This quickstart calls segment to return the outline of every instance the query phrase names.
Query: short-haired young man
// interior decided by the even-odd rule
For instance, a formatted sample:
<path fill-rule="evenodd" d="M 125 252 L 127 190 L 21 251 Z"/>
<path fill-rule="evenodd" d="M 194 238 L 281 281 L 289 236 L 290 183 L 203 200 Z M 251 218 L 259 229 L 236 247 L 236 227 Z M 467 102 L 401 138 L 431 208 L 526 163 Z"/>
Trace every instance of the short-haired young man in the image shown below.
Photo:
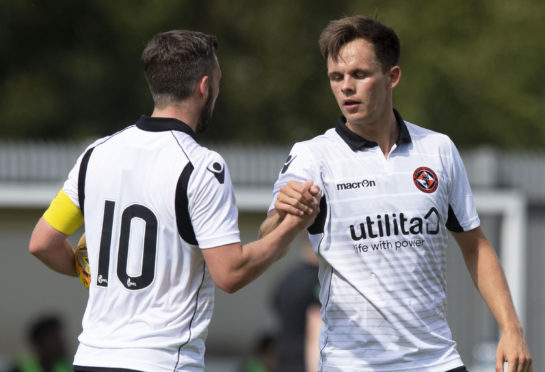
<path fill-rule="evenodd" d="M 392 29 L 372 19 L 356 16 L 330 22 L 321 35 L 319 45 L 325 59 L 331 88 L 342 114 L 335 127 L 312 139 L 294 145 L 274 187 L 274 200 L 267 218 L 260 229 L 263 236 L 291 213 L 305 209 L 306 200 L 311 200 L 318 187 L 323 193 L 318 217 L 308 231 L 320 264 L 322 316 L 320 371 L 420 371 L 466 371 L 446 320 L 446 275 L 445 254 L 448 228 L 459 245 L 471 277 L 499 324 L 502 334 L 497 351 L 497 371 L 503 371 L 503 361 L 509 362 L 509 371 L 531 371 L 531 359 L 512 302 L 504 275 L 493 248 L 482 232 L 464 167 L 457 150 L 449 138 L 405 121 L 393 107 L 392 91 L 400 81 L 401 69 L 397 64 L 400 50 L 398 37 Z M 316 183 L 311 188 L 301 183 L 309 179 Z"/>
<path fill-rule="evenodd" d="M 301 229 L 310 223 L 315 215 L 290 216 L 268 237 L 242 246 L 239 238 L 238 215 L 228 168 L 220 155 L 201 146 L 195 141 L 195 133 L 203 131 L 210 119 L 219 90 L 221 73 L 216 56 L 217 38 L 197 32 L 176 30 L 157 35 L 148 43 L 142 55 L 146 76 L 155 105 L 151 117 L 143 116 L 133 125 L 91 144 L 79 158 L 60 192 L 34 229 L 30 242 L 29 251 L 57 272 L 75 276 L 73 249 L 67 238 L 84 220 L 91 277 L 89 297 L 74 363 L 74 371 L 204 371 L 205 340 L 214 305 L 214 283 L 227 292 L 234 292 L 258 276 L 271 264 L 286 253 L 286 247 Z"/>

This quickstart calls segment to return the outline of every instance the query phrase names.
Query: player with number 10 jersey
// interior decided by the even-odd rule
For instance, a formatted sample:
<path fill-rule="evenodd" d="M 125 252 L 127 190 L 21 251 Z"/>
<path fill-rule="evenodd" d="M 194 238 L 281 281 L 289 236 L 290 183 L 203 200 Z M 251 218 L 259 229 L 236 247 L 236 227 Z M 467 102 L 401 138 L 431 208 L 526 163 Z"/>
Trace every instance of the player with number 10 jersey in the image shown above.
<path fill-rule="evenodd" d="M 148 43 L 142 55 L 146 77 L 155 106 L 150 117 L 143 116 L 132 125 L 89 146 L 77 161 L 62 189 L 33 229 L 28 250 L 52 270 L 71 276 L 78 276 L 73 247 L 67 239 L 84 221 L 90 274 L 89 298 L 74 364 L 75 372 L 118 371 L 204 371 L 205 334 L 212 315 L 215 285 L 229 293 L 233 293 L 255 279 L 273 263 L 285 255 L 292 240 L 313 221 L 319 211 L 319 195 L 315 197 L 312 208 L 303 214 L 287 217 L 267 237 L 242 245 L 239 238 L 238 217 L 230 175 L 222 157 L 198 144 L 194 135 L 206 131 L 219 91 L 221 71 L 215 52 L 218 43 L 214 36 L 187 30 L 173 30 L 155 35 Z"/>
<path fill-rule="evenodd" d="M 207 326 L 211 318 L 213 309 L 214 286 L 199 250 L 239 241 L 237 214 L 229 172 L 221 156 L 198 145 L 189 128 L 174 120 L 142 117 L 137 123 L 114 135 L 97 141 L 86 150 L 70 173 L 64 185 L 64 192 L 84 213 L 91 277 L 89 299 L 83 322 L 83 331 L 79 338 L 80 345 L 75 358 L 75 365 L 96 365 L 96 360 L 102 360 L 105 366 L 128 367 L 135 355 L 147 349 L 149 366 L 135 365 L 134 369 L 156 370 L 163 364 L 171 369 L 176 365 L 179 350 L 186 359 L 193 355 L 197 366 L 202 358 Z M 205 210 L 204 205 L 214 206 Z"/>

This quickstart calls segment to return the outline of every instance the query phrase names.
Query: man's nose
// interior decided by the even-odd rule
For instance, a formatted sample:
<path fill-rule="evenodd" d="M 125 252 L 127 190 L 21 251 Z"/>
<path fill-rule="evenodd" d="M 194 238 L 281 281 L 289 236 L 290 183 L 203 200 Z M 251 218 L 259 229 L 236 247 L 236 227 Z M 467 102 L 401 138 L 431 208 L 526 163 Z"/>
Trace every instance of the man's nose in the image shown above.
<path fill-rule="evenodd" d="M 341 90 L 345 95 L 349 95 L 354 93 L 355 92 L 354 81 L 350 76 L 346 76 L 343 81 L 342 83 Z"/>

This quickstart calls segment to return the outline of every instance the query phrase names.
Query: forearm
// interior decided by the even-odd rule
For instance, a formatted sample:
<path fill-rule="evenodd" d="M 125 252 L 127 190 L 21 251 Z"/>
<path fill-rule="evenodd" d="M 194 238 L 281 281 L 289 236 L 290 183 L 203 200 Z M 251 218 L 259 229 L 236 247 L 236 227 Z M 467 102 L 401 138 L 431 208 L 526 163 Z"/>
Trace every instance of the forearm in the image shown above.
<path fill-rule="evenodd" d="M 476 286 L 495 318 L 501 330 L 501 334 L 496 353 L 496 371 L 504 371 L 504 362 L 508 363 L 509 372 L 532 372 L 532 359 L 524 337 L 522 327 L 517 317 L 513 304 L 506 279 L 498 259 L 493 248 L 479 228 L 469 232 L 454 234 L 462 251 L 467 267 Z"/>
<path fill-rule="evenodd" d="M 293 224 L 293 220 L 289 220 L 297 217 L 288 217 L 271 232 L 259 240 L 244 245 L 234 244 L 203 250 L 203 254 L 208 267 L 213 279 L 217 286 L 228 293 L 232 293 L 243 287 L 263 273 L 271 264 L 285 255 L 288 249 L 289 245 L 303 226 L 298 226 Z"/>
<path fill-rule="evenodd" d="M 272 210 L 267 216 L 267 217 L 260 226 L 258 235 L 260 239 L 261 238 L 264 237 L 273 231 L 282 221 L 284 216 L 281 214 L 276 210 Z"/>
<path fill-rule="evenodd" d="M 479 292 L 490 309 L 497 322 L 502 332 L 513 331 L 521 332 L 522 330 L 520 323 L 516 315 L 512 300 L 506 279 L 497 256 L 493 248 L 482 232 L 478 231 L 478 237 L 472 245 L 461 246 L 465 262 L 474 283 Z"/>
<path fill-rule="evenodd" d="M 71 276 L 77 276 L 74 260 L 74 254 L 73 247 L 67 239 L 67 236 L 57 231 L 52 227 L 42 218 L 38 223 L 32 234 L 29 246 L 30 253 L 36 257 L 46 265 L 53 270 L 60 273 Z"/>
<path fill-rule="evenodd" d="M 320 191 L 316 188 L 312 190 L 313 194 L 309 192 L 312 182 L 305 183 L 303 192 L 311 199 L 312 208 L 304 207 L 304 211 L 299 209 L 294 209 L 294 213 L 289 213 L 290 207 L 284 210 L 282 206 L 271 211 L 261 226 L 259 232 L 260 240 L 242 246 L 238 243 L 203 250 L 204 258 L 214 281 L 220 288 L 229 293 L 235 292 L 256 278 L 274 262 L 286 254 L 289 245 L 300 231 L 311 224 L 319 212 Z M 282 205 L 278 200 L 275 204 Z"/>
<path fill-rule="evenodd" d="M 235 270 L 239 275 L 239 288 L 244 286 L 259 276 L 273 263 L 282 257 L 287 253 L 290 244 L 300 231 L 289 227 L 284 223 L 279 223 L 277 227 L 261 239 L 247 244 L 242 247 L 242 251 L 240 264 Z"/>
<path fill-rule="evenodd" d="M 74 253 L 71 245 L 66 239 L 61 245 L 52 249 L 37 250 L 31 253 L 51 269 L 62 274 L 73 276 L 77 276 L 74 260 Z"/>
<path fill-rule="evenodd" d="M 319 336 L 321 325 L 320 305 L 313 305 L 307 309 L 306 314 L 305 341 L 305 372 L 313 372 L 318 371 L 319 361 Z"/>

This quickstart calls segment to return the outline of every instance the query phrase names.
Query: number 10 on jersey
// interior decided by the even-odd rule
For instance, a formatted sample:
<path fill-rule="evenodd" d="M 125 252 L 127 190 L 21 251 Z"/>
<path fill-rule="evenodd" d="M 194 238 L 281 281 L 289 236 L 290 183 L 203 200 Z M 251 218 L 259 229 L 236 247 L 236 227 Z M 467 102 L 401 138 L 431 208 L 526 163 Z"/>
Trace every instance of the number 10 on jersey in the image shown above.
<path fill-rule="evenodd" d="M 138 204 L 132 204 L 124 209 L 121 215 L 120 226 L 119 241 L 117 255 L 117 277 L 125 287 L 130 290 L 136 290 L 145 288 L 153 282 L 155 271 L 158 223 L 157 218 L 149 208 Z M 114 218 L 115 202 L 107 200 L 104 207 L 104 216 L 99 250 L 98 265 L 98 271 L 96 277 L 96 284 L 100 287 L 107 287 L 109 283 L 110 255 L 112 244 L 112 234 L 114 222 Z M 127 267 L 129 252 L 129 238 L 131 234 L 131 221 L 136 218 L 143 220 L 145 224 L 145 233 L 143 241 L 143 248 L 141 274 L 140 276 L 130 276 L 127 272 Z"/>

